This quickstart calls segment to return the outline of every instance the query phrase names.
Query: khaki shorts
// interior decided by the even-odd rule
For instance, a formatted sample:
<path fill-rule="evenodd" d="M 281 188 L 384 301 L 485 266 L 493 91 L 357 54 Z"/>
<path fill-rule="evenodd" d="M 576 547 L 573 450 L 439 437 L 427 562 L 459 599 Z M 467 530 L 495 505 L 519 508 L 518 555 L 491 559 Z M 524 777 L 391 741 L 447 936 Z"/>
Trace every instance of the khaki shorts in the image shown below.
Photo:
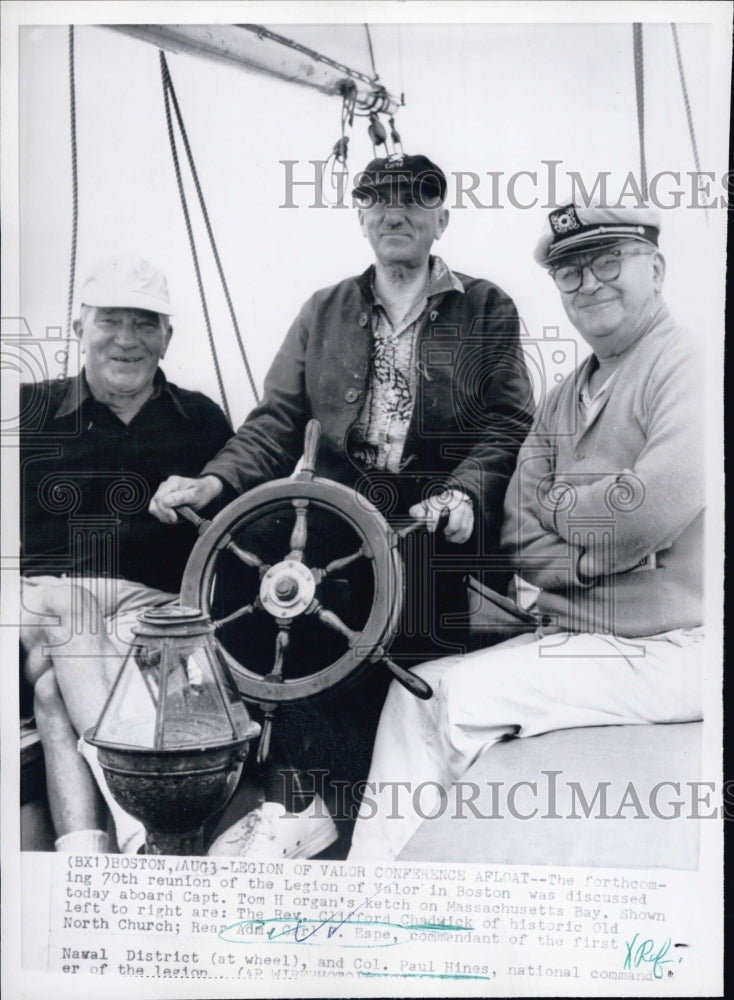
<path fill-rule="evenodd" d="M 137 625 L 139 611 L 152 607 L 160 607 L 177 603 L 179 599 L 178 595 L 148 587 L 142 584 L 116 578 L 84 577 L 59 577 L 48 575 L 21 578 L 21 601 L 25 605 L 24 596 L 31 589 L 37 587 L 78 587 L 88 590 L 96 600 L 104 620 L 107 637 L 115 647 L 124 653 L 132 639 L 133 629 Z"/>

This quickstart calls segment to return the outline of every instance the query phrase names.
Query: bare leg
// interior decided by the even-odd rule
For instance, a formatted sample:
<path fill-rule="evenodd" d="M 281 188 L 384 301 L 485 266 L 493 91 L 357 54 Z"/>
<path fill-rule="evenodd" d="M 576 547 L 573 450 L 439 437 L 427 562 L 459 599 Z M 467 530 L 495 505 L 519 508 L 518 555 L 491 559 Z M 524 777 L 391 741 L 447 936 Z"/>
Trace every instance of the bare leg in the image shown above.
<path fill-rule="evenodd" d="M 41 587 L 32 592 L 34 619 L 25 622 L 21 635 L 28 652 L 27 675 L 33 684 L 52 663 L 56 681 L 70 719 L 77 733 L 81 734 L 98 720 L 122 661 L 122 655 L 107 638 L 104 620 L 96 600 L 87 589 L 70 584 L 69 586 Z"/>
<path fill-rule="evenodd" d="M 26 653 L 25 666 L 25 674 L 31 685 L 35 685 L 38 679 L 44 672 L 52 667 L 52 661 L 47 650 L 50 635 L 57 631 L 59 622 L 58 617 L 53 617 L 45 612 L 50 600 L 50 588 L 46 587 L 24 589 L 22 599 L 20 639 Z"/>
<path fill-rule="evenodd" d="M 47 671 L 37 680 L 34 691 L 34 709 L 39 733 L 44 745 L 49 805 L 56 833 L 60 837 L 73 831 L 103 830 L 106 824 L 106 810 L 89 768 L 76 750 L 77 734 L 70 721 L 52 671 Z"/>
<path fill-rule="evenodd" d="M 32 612 L 22 631 L 22 640 L 31 650 L 28 673 L 37 690 L 47 677 L 51 677 L 58 702 L 46 713 L 59 712 L 61 719 L 45 720 L 47 730 L 51 731 L 61 747 L 58 766 L 54 760 L 49 773 L 49 797 L 65 803 L 66 795 L 63 767 L 70 763 L 69 742 L 73 742 L 77 778 L 82 767 L 87 777 L 92 773 L 113 817 L 121 850 L 136 850 L 144 836 L 142 825 L 127 814 L 114 802 L 96 758 L 96 750 L 85 745 L 82 757 L 77 750 L 77 736 L 96 725 L 122 661 L 122 655 L 107 638 L 104 620 L 96 600 L 86 588 L 70 584 L 66 586 L 38 587 L 32 593 Z M 41 731 L 47 758 L 56 757 L 57 743 L 49 749 Z M 73 806 L 65 805 L 62 810 L 73 810 Z M 80 816 L 74 815 L 74 822 L 80 822 Z M 59 735 L 66 726 L 64 739 Z M 86 806 L 81 811 L 86 820 Z M 61 787 L 51 786 L 58 781 Z"/>

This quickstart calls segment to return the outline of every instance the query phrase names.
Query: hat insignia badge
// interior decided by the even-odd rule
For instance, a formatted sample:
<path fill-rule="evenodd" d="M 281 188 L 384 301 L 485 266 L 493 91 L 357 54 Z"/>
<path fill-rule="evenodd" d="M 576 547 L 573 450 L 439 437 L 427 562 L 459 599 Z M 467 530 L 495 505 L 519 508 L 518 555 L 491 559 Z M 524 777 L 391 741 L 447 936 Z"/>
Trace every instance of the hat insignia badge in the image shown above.
<path fill-rule="evenodd" d="M 551 227 L 556 235 L 561 235 L 573 230 L 580 228 L 580 224 L 576 215 L 575 209 L 573 205 L 569 205 L 549 214 Z"/>
<path fill-rule="evenodd" d="M 400 167 L 404 166 L 404 156 L 400 154 L 393 154 L 388 157 L 385 164 L 387 168 Z"/>

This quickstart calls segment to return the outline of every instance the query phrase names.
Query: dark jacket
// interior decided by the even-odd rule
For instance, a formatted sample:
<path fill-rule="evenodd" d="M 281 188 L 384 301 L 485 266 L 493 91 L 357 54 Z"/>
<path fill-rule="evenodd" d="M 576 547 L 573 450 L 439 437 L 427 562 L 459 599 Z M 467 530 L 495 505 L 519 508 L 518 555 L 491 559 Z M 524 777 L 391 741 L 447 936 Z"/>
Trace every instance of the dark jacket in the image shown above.
<path fill-rule="evenodd" d="M 263 400 L 219 454 L 205 466 L 202 474 L 216 474 L 238 494 L 265 482 L 290 475 L 302 454 L 305 425 L 312 416 L 320 421 L 322 432 L 315 473 L 367 493 L 379 508 L 378 495 L 398 497 L 382 508 L 385 514 L 405 514 L 409 506 L 422 498 L 427 485 L 444 481 L 469 493 L 481 506 L 494 538 L 500 527 L 504 493 L 520 446 L 532 421 L 533 397 L 520 346 L 518 316 L 512 300 L 491 282 L 458 274 L 465 292 L 449 291 L 431 300 L 418 340 L 416 400 L 399 473 L 365 472 L 350 454 L 350 431 L 359 417 L 368 384 L 372 341 L 372 269 L 314 294 L 304 305 L 288 333 L 267 375 Z M 390 483 L 386 491 L 372 488 Z"/>

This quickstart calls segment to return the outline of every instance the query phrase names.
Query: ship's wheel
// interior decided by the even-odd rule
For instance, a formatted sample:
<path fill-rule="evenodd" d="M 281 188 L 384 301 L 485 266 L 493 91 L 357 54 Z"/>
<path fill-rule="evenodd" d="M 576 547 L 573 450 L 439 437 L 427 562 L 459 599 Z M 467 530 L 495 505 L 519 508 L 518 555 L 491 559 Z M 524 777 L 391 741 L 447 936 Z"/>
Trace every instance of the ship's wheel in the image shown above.
<path fill-rule="evenodd" d="M 386 650 L 397 628 L 404 596 L 403 564 L 398 549 L 399 535 L 367 499 L 346 486 L 314 476 L 314 468 L 320 430 L 317 420 L 307 425 L 302 470 L 293 478 L 274 481 L 254 489 L 231 503 L 210 522 L 182 507 L 178 511 L 198 524 L 200 536 L 188 560 L 183 579 L 181 601 L 211 616 L 220 645 L 242 696 L 260 705 L 266 714 L 258 756 L 262 762 L 268 755 L 273 714 L 280 703 L 318 696 L 332 688 L 347 686 L 381 662 L 417 697 L 428 698 L 433 693 L 427 683 L 390 659 Z"/>

